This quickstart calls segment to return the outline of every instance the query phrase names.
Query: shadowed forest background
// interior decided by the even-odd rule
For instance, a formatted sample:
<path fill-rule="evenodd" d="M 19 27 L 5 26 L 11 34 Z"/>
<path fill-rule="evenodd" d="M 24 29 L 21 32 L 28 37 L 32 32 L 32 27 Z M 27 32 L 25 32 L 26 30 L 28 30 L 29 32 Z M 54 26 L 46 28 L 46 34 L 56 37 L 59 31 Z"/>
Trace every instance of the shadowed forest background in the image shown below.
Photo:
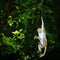
<path fill-rule="evenodd" d="M 0 60 L 6 60 L 4 59 L 9 60 L 40 60 L 38 59 L 43 60 L 51 60 L 55 59 L 59 60 L 60 58 L 60 21 L 59 23 L 60 17 L 60 0 L 59 1 L 57 0 L 0 0 Z M 41 27 L 41 13 L 43 16 L 44 21 L 46 32 L 46 34 L 48 42 L 47 51 L 45 56 L 41 58 L 40 57 L 39 55 L 42 54 L 37 52 L 38 50 L 38 40 L 36 39 L 37 33 L 37 28 Z"/>

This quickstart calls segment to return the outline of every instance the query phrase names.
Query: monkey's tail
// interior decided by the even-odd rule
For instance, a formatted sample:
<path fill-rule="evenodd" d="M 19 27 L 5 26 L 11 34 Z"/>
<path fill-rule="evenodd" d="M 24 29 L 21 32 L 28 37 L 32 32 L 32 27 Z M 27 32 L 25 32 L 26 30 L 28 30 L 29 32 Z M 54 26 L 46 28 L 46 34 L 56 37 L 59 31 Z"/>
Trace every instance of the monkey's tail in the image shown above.
<path fill-rule="evenodd" d="M 43 54 L 39 56 L 42 57 L 46 54 L 46 52 L 47 46 L 46 48 L 45 46 Z"/>

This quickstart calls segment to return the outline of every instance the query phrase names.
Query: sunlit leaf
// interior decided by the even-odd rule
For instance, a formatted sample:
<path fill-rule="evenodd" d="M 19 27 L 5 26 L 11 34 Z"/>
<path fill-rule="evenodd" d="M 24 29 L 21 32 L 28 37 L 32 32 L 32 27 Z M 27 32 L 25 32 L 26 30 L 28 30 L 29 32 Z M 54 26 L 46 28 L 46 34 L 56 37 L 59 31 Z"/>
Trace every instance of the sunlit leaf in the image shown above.
<path fill-rule="evenodd" d="M 37 36 L 34 36 L 34 39 L 37 39 Z"/>
<path fill-rule="evenodd" d="M 16 9 L 19 9 L 18 5 L 17 7 L 16 5 Z"/>
<path fill-rule="evenodd" d="M 21 32 L 22 32 L 23 29 L 18 30 Z"/>
<path fill-rule="evenodd" d="M 20 39 L 26 38 L 24 37 L 26 36 L 22 33 L 20 33 Z"/>
<path fill-rule="evenodd" d="M 12 18 L 12 16 L 8 16 L 8 18 Z"/>
<path fill-rule="evenodd" d="M 20 32 L 16 30 L 17 31 L 12 32 L 13 34 L 18 35 Z"/>
<path fill-rule="evenodd" d="M 13 21 L 11 20 L 9 20 L 8 23 L 11 27 L 13 25 Z"/>

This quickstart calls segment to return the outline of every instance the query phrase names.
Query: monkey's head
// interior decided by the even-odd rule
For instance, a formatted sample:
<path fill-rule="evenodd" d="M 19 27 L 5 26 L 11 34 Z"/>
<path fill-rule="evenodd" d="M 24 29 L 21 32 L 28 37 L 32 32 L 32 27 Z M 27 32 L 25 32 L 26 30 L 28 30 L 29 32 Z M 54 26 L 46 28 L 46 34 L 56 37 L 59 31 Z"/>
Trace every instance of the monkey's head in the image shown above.
<path fill-rule="evenodd" d="M 40 28 L 38 28 L 37 31 L 39 33 L 43 30 Z"/>

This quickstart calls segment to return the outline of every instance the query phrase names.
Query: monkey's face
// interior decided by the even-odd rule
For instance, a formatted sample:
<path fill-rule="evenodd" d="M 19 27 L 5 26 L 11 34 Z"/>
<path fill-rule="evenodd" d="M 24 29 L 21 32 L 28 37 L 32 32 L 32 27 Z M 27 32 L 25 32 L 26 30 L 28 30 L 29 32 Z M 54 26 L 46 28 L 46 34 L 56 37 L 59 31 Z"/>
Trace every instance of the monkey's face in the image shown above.
<path fill-rule="evenodd" d="M 38 28 L 37 31 L 39 33 L 41 33 L 42 29 L 40 28 Z"/>

